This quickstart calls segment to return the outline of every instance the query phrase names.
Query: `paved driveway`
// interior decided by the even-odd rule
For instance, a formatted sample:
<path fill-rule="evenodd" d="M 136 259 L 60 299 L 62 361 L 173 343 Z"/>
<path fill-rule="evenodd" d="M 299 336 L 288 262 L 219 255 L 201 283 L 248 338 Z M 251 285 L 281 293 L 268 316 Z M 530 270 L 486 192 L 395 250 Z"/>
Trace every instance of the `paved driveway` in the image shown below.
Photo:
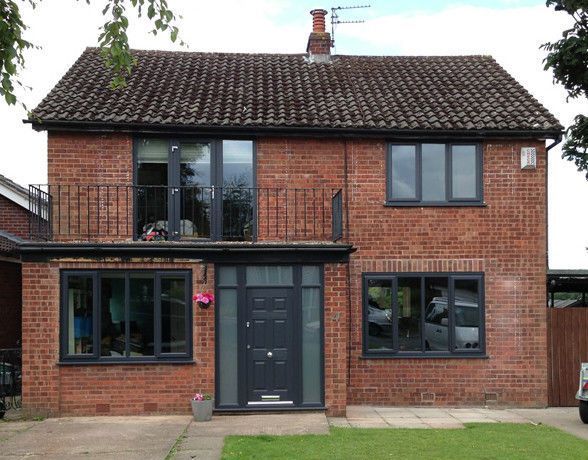
<path fill-rule="evenodd" d="M 130 459 L 160 460 L 166 457 L 178 437 L 190 423 L 191 417 L 185 416 L 165 416 L 163 417 L 87 417 L 48 419 L 42 422 L 10 422 L 0 423 L 0 459 L 10 459 L 23 458 L 32 459 L 41 458 L 50 460 L 87 458 L 92 459 Z"/>
<path fill-rule="evenodd" d="M 327 434 L 329 429 L 326 417 L 321 413 L 291 413 L 280 414 L 229 416 L 215 416 L 211 422 L 196 423 L 188 416 L 120 417 L 87 417 L 50 419 L 40 422 L 22 421 L 0 422 L 0 459 L 33 459 L 64 460 L 84 458 L 91 459 L 164 460 L 173 448 L 175 453 L 169 457 L 176 459 L 219 459 L 225 436 L 231 434 L 255 435 L 262 434 L 280 435 L 285 434 Z"/>

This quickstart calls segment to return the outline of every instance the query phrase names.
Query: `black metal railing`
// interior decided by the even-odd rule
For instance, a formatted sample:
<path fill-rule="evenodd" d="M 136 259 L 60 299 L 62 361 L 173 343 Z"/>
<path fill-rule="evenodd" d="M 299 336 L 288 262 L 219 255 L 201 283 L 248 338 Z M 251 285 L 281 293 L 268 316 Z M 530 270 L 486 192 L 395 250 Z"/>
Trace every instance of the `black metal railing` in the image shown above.
<path fill-rule="evenodd" d="M 66 185 L 33 185 L 29 186 L 30 214 L 30 237 L 35 240 L 58 241 L 113 241 L 130 239 L 152 241 L 191 239 L 237 241 L 326 241 L 337 241 L 343 237 L 343 202 L 341 190 L 332 188 L 266 188 L 171 186 L 141 186 L 108 184 Z"/>
<path fill-rule="evenodd" d="M 22 353 L 20 348 L 12 348 L 10 349 L 0 349 L 0 418 L 4 417 L 6 411 L 13 409 L 19 410 L 21 407 L 22 375 L 21 371 L 22 367 Z"/>

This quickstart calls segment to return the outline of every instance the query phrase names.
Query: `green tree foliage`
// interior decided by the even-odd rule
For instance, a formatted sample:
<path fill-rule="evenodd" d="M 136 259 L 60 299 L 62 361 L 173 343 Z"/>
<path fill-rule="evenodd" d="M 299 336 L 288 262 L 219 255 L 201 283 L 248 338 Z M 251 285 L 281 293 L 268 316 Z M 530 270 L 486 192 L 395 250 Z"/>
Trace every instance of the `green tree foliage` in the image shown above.
<path fill-rule="evenodd" d="M 553 71 L 554 81 L 563 85 L 568 93 L 568 98 L 579 98 L 588 99 L 588 0 L 547 0 L 546 7 L 554 6 L 555 11 L 563 11 L 570 15 L 574 22 L 571 28 L 563 31 L 561 40 L 551 43 L 547 43 L 542 46 L 548 53 L 544 61 L 545 70 L 551 69 Z M 566 141 L 562 149 L 562 157 L 574 162 L 580 171 L 585 171 L 588 180 L 588 117 L 582 114 L 575 116 L 573 124 L 566 131 Z"/>
<path fill-rule="evenodd" d="M 138 17 L 147 16 L 153 27 L 150 32 L 154 35 L 161 33 L 168 33 L 172 42 L 176 42 L 178 38 L 177 16 L 169 9 L 167 0 L 105 0 L 106 4 L 101 12 L 106 18 L 106 22 L 102 26 L 98 41 L 105 64 L 112 72 L 111 88 L 116 89 L 125 86 L 127 77 L 135 64 L 128 42 L 127 30 L 129 25 L 128 10 L 134 10 Z M 18 74 L 25 67 L 25 51 L 36 46 L 22 37 L 28 27 L 23 21 L 19 7 L 27 2 L 33 9 L 43 0 L 0 0 L 0 73 L 1 81 L 0 94 L 8 104 L 14 104 L 18 101 L 14 91 L 15 85 L 23 87 Z M 91 4 L 92 0 L 76 0 Z"/>

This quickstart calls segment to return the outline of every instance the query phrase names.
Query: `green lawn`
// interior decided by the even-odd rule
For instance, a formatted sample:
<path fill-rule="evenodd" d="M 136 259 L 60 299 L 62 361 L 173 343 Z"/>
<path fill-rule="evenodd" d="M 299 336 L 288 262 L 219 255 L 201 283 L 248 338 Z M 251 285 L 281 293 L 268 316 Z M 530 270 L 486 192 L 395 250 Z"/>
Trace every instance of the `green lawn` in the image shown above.
<path fill-rule="evenodd" d="M 331 435 L 269 436 L 230 436 L 226 438 L 223 451 L 223 459 L 295 459 L 299 460 L 316 459 L 355 459 L 359 458 L 378 459 L 445 459 L 449 460 L 476 459 L 534 459 L 588 459 L 588 442 L 553 428 L 541 425 L 500 423 L 502 424 L 467 424 L 465 429 L 371 429 L 331 428 Z"/>

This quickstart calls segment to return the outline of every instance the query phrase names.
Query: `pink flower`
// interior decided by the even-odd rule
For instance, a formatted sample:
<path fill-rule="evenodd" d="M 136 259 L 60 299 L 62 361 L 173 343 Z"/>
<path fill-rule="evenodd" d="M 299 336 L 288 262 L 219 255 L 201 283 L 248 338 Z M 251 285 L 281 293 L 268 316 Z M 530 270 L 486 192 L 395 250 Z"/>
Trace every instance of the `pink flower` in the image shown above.
<path fill-rule="evenodd" d="M 200 393 L 196 393 L 193 397 L 192 400 L 199 401 L 203 401 L 204 399 L 204 395 Z"/>
<path fill-rule="evenodd" d="M 204 293 L 200 292 L 193 296 L 193 300 L 204 304 L 207 305 L 212 302 L 214 302 L 214 295 L 210 293 Z"/>

